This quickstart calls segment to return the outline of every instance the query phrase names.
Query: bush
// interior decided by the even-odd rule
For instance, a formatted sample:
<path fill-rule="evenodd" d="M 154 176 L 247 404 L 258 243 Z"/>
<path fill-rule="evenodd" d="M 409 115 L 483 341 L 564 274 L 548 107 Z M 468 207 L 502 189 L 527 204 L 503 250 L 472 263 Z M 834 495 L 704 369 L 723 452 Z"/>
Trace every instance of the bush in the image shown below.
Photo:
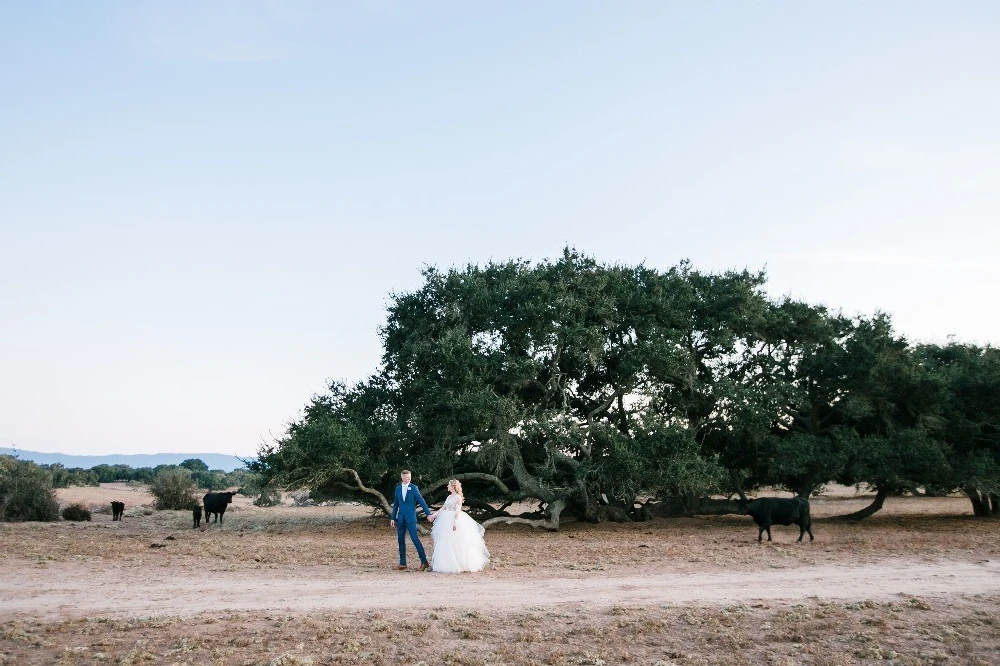
<path fill-rule="evenodd" d="M 316 500 L 311 498 L 311 491 L 308 489 L 301 489 L 291 493 L 290 498 L 294 506 L 299 507 L 315 506 L 317 504 Z"/>
<path fill-rule="evenodd" d="M 150 487 L 150 491 L 155 498 L 155 508 L 162 510 L 182 510 L 189 509 L 198 503 L 195 493 L 196 489 L 191 473 L 188 469 L 180 467 L 161 469 L 156 475 Z"/>
<path fill-rule="evenodd" d="M 80 468 L 65 468 L 62 464 L 56 463 L 51 465 L 40 465 L 52 474 L 52 484 L 54 488 L 64 488 L 72 486 L 99 486 L 100 482 L 99 476 L 91 470 L 87 470 Z"/>
<path fill-rule="evenodd" d="M 204 470 L 192 471 L 192 477 L 197 487 L 212 491 L 222 490 L 228 487 L 224 473 L 217 470 L 212 471 Z"/>
<path fill-rule="evenodd" d="M 74 503 L 62 509 L 61 514 L 64 520 L 73 521 L 91 521 L 91 512 L 80 503 Z"/>
<path fill-rule="evenodd" d="M 51 474 L 36 464 L 28 461 L 22 461 L 10 456 L 0 456 L 0 520 L 9 521 L 53 521 L 59 518 L 59 508 L 52 485 Z"/>
<path fill-rule="evenodd" d="M 254 499 L 253 505 L 261 507 L 269 507 L 281 505 L 281 491 L 264 483 L 260 475 L 243 470 L 237 470 L 226 477 L 226 481 L 238 481 L 232 485 L 240 486 L 238 492 L 243 495 Z"/>
<path fill-rule="evenodd" d="M 262 488 L 256 496 L 253 502 L 254 505 L 260 507 L 271 507 L 281 505 L 281 495 L 280 491 Z"/>

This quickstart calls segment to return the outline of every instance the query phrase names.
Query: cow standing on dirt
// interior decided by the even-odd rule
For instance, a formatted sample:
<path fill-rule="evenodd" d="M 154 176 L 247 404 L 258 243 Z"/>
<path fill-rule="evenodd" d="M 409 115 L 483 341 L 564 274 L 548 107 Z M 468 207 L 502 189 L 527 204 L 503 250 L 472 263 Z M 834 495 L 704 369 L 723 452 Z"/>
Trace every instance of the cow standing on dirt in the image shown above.
<path fill-rule="evenodd" d="M 199 528 L 202 516 L 202 509 L 200 505 L 195 505 L 192 510 L 193 516 L 193 528 Z"/>
<path fill-rule="evenodd" d="M 740 501 L 740 512 L 750 515 L 759 528 L 758 541 L 762 543 L 762 535 L 766 531 L 768 535 L 768 542 L 772 541 L 771 526 L 797 524 L 800 528 L 800 534 L 797 541 L 801 542 L 805 533 L 809 534 L 811 542 L 814 538 L 811 529 L 809 501 L 801 497 L 785 498 L 766 497 L 756 499 L 748 503 L 745 499 Z"/>
<path fill-rule="evenodd" d="M 112 509 L 113 521 L 120 521 L 122 518 L 124 510 L 124 503 L 120 501 L 112 501 L 111 504 Z"/>
<path fill-rule="evenodd" d="M 206 525 L 208 524 L 213 513 L 215 514 L 217 523 L 221 523 L 228 504 L 232 503 L 232 498 L 236 493 L 236 491 L 216 492 L 207 493 L 203 498 Z"/>

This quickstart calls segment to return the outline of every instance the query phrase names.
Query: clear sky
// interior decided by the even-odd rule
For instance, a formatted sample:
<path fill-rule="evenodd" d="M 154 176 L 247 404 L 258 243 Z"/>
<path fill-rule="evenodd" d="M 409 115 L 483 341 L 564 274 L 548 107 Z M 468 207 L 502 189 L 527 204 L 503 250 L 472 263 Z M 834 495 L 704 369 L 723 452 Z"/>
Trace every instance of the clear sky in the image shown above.
<path fill-rule="evenodd" d="M 772 296 L 789 294 L 852 314 L 886 310 L 910 340 L 1000 343 L 1000 230 L 1000 2 L 501 2 L 98 2 L 0 1 L 0 446 L 78 454 L 208 451 L 249 456 L 275 436 L 330 379 L 357 381 L 378 368 L 381 348 L 377 333 L 391 294 L 417 288 L 423 264 L 445 267 L 512 258 L 555 258 L 567 244 L 606 262 L 644 263 L 663 270 L 688 257 L 698 269 L 767 268 Z"/>

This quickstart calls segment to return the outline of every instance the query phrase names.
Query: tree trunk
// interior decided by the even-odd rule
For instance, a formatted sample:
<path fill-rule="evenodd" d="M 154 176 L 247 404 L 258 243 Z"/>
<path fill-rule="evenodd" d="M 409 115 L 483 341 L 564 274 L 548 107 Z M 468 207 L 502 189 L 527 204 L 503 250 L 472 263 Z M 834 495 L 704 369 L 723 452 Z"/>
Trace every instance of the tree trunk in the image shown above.
<path fill-rule="evenodd" d="M 600 505 L 598 513 L 598 522 L 616 522 L 620 523 L 627 522 L 632 522 L 633 518 L 629 510 L 625 506 L 611 505 Z"/>
<path fill-rule="evenodd" d="M 676 496 L 669 496 L 648 504 L 645 508 L 655 517 L 677 517 L 690 515 L 690 508 L 687 502 L 683 498 Z"/>
<path fill-rule="evenodd" d="M 669 496 L 655 503 L 649 503 L 642 508 L 656 517 L 673 517 L 703 515 L 717 515 L 740 514 L 739 502 L 735 500 L 701 497 Z"/>
<path fill-rule="evenodd" d="M 991 515 L 991 508 L 989 495 L 981 493 L 977 489 L 970 487 L 966 487 L 961 490 L 970 500 L 972 504 L 975 517 L 986 517 Z"/>
<path fill-rule="evenodd" d="M 632 520 L 638 522 L 645 522 L 653 519 L 653 514 L 649 507 L 652 502 L 651 498 L 646 500 L 646 501 L 636 506 L 636 502 L 633 502 L 632 509 L 629 514 Z"/>
<path fill-rule="evenodd" d="M 853 513 L 838 517 L 839 519 L 849 521 L 860 521 L 872 515 L 882 509 L 885 500 L 890 493 L 887 489 L 877 486 L 876 489 L 876 495 L 871 504 L 864 508 Z"/>
<path fill-rule="evenodd" d="M 549 504 L 546 509 L 546 514 L 545 518 L 539 519 L 535 519 L 518 516 L 498 516 L 487 520 L 482 523 L 484 530 L 495 524 L 501 523 L 506 524 L 522 524 L 527 525 L 533 528 L 539 528 L 554 532 L 559 531 L 559 522 L 561 513 L 566 506 L 566 502 L 560 499 Z"/>
<path fill-rule="evenodd" d="M 799 487 L 794 489 L 796 492 L 796 496 L 808 501 L 816 487 L 817 483 L 811 482 L 804 483 Z"/>
<path fill-rule="evenodd" d="M 588 490 L 585 483 L 582 479 L 578 479 L 575 484 L 577 491 L 574 497 L 575 501 L 571 504 L 569 508 L 578 518 L 584 522 L 593 523 L 600 523 L 604 515 L 603 508 L 597 498 L 592 496 Z"/>
<path fill-rule="evenodd" d="M 698 498 L 697 503 L 692 511 L 692 515 L 720 515 L 737 514 L 741 513 L 739 507 L 739 501 L 728 499 L 718 499 L 706 497 Z"/>
<path fill-rule="evenodd" d="M 1000 494 L 996 493 L 991 493 L 989 496 L 991 505 L 990 510 L 993 516 L 1000 515 Z"/>

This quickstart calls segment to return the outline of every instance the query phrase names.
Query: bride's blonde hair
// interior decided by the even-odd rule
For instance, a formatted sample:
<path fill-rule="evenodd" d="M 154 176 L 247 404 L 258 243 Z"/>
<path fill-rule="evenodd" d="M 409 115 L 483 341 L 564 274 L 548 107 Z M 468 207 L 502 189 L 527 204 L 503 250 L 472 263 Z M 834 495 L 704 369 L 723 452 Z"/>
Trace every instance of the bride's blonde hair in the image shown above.
<path fill-rule="evenodd" d="M 464 499 L 464 495 L 460 481 L 456 479 L 449 480 L 449 486 L 453 486 L 457 494 Z"/>

